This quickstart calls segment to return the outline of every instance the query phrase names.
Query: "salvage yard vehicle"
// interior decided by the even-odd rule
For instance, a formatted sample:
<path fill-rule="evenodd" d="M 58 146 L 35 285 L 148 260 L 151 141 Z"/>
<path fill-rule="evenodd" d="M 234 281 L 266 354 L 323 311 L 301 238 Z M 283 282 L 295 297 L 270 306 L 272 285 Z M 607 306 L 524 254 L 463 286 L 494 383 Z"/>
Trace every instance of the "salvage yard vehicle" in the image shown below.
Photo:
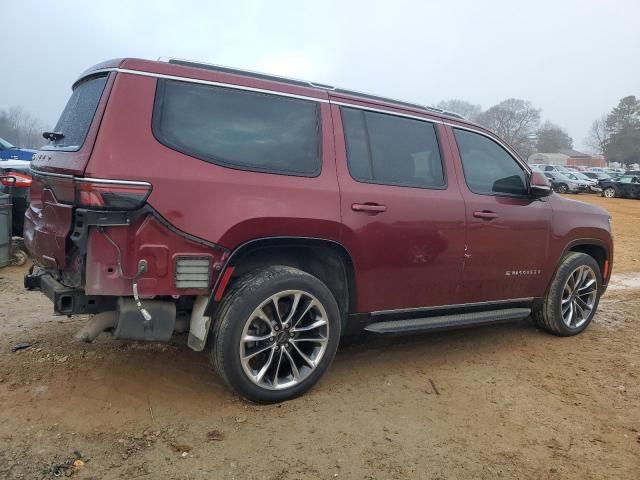
<path fill-rule="evenodd" d="M 561 337 L 579 334 L 590 324 L 610 277 L 613 248 L 609 216 L 604 209 L 555 196 L 543 174 L 531 170 L 512 148 L 485 128 L 428 107 L 313 83 L 180 60 L 164 62 L 128 59 L 107 61 L 89 69 L 75 82 L 70 100 L 54 130 L 43 134 L 50 141 L 34 158 L 30 209 L 26 212 L 25 241 L 37 265 L 25 278 L 25 287 L 43 292 L 53 303 L 54 312 L 64 315 L 95 314 L 78 335 L 89 342 L 104 330 L 118 338 L 167 342 L 176 330 L 188 330 L 187 346 L 197 351 L 208 349 L 210 361 L 228 386 L 249 400 L 266 403 L 291 399 L 309 390 L 332 364 L 341 336 L 364 334 L 404 334 L 522 319 L 532 316 L 538 327 Z"/>
<path fill-rule="evenodd" d="M 590 187 L 589 182 L 582 180 L 580 180 L 572 174 L 568 172 L 552 171 L 546 171 L 544 174 L 550 181 L 554 189 L 559 193 L 583 193 L 589 191 Z"/>
<path fill-rule="evenodd" d="M 598 185 L 598 181 L 589 177 L 585 175 L 580 172 L 565 172 L 564 175 L 570 179 L 578 181 L 585 182 L 587 186 L 587 191 L 592 192 L 600 192 L 601 190 Z"/>
<path fill-rule="evenodd" d="M 35 151 L 31 149 L 18 148 L 2 138 L 0 138 L 0 161 L 5 160 L 5 161 L 9 160 L 27 162 L 31 160 Z"/>
<path fill-rule="evenodd" d="M 602 189 L 602 195 L 607 198 L 614 198 L 616 197 L 640 199 L 640 176 L 630 175 L 623 175 L 614 179 L 600 181 L 600 186 Z"/>
<path fill-rule="evenodd" d="M 28 171 L 24 171 L 12 168 L 4 169 L 0 167 L 0 194 L 8 194 L 11 196 L 12 210 L 12 235 L 16 237 L 22 237 L 23 233 L 25 212 L 30 202 L 29 196 L 32 179 Z"/>

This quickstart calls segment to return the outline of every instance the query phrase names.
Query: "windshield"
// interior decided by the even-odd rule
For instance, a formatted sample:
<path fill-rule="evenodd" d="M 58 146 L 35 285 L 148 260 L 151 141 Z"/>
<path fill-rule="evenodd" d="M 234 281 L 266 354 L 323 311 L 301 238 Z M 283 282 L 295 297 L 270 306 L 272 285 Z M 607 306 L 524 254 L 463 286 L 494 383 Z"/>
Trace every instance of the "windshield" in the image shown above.
<path fill-rule="evenodd" d="M 94 116 L 104 88 L 107 79 L 107 75 L 88 77 L 76 85 L 70 98 L 55 128 L 55 132 L 63 134 L 58 138 L 49 142 L 48 147 L 70 151 L 76 151 L 82 146 Z"/>
<path fill-rule="evenodd" d="M 13 145 L 2 138 L 0 138 L 0 149 L 8 149 L 15 148 L 14 145 Z"/>

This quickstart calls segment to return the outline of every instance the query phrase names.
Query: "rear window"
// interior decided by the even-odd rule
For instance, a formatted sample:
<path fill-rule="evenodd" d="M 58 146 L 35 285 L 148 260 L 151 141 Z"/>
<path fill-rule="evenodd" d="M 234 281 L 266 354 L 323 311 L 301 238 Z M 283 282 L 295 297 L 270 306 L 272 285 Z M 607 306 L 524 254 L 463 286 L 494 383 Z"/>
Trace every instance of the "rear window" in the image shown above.
<path fill-rule="evenodd" d="M 64 136 L 57 140 L 49 142 L 48 146 L 69 151 L 76 151 L 80 149 L 86 137 L 98 105 L 107 80 L 107 74 L 97 76 L 89 77 L 83 80 L 74 87 L 73 92 L 64 110 L 55 127 L 54 131 L 62 133 Z"/>
<path fill-rule="evenodd" d="M 175 150 L 208 162 L 239 169 L 302 176 L 316 176 L 320 171 L 320 136 L 319 107 L 317 102 L 229 88 L 169 80 L 159 80 L 154 109 L 153 130 L 155 137 L 164 145 Z"/>

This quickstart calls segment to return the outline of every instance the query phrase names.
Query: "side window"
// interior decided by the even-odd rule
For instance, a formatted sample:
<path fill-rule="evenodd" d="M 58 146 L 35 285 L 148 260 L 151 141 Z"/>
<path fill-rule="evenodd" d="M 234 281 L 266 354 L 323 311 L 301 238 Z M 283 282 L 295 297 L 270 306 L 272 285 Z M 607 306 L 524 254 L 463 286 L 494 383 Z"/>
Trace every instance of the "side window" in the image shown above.
<path fill-rule="evenodd" d="M 318 102 L 221 87 L 169 80 L 159 80 L 153 114 L 153 131 L 158 141 L 170 148 L 205 161 L 239 169 L 304 176 L 316 176 L 320 171 L 320 135 Z"/>
<path fill-rule="evenodd" d="M 383 114 L 341 107 L 346 142 L 349 173 L 354 179 L 362 182 L 425 188 L 441 188 L 445 186 L 443 167 L 434 126 L 431 122 L 410 119 L 389 114 Z"/>
<path fill-rule="evenodd" d="M 489 138 L 479 134 L 459 129 L 454 129 L 456 139 L 462 160 L 464 173 L 467 185 L 472 192 L 480 194 L 497 195 L 527 195 L 527 186 L 525 172 L 513 157 L 508 153 L 497 143 Z"/>

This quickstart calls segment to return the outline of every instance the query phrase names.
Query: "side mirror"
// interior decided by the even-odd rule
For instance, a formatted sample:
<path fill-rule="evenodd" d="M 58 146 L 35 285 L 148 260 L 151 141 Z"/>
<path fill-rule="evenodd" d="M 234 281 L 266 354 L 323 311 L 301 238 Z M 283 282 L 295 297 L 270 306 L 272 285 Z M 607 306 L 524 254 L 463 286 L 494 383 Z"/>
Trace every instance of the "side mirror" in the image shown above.
<path fill-rule="evenodd" d="M 529 192 L 532 198 L 540 198 L 548 196 L 552 194 L 553 192 L 552 188 L 546 176 L 542 173 L 537 171 L 533 171 L 530 178 L 529 187 Z"/>

